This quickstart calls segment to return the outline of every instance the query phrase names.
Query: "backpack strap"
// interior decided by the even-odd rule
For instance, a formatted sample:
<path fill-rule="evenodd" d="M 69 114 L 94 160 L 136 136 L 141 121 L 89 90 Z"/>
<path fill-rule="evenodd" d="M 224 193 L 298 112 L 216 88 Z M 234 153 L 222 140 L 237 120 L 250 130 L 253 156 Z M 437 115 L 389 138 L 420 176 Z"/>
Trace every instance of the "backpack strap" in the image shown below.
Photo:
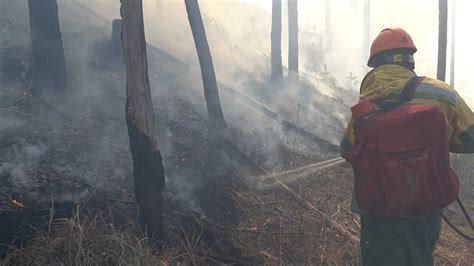
<path fill-rule="evenodd" d="M 391 110 L 405 103 L 411 101 L 415 93 L 416 89 L 423 79 L 425 77 L 419 77 L 415 75 L 415 76 L 410 79 L 407 83 L 402 91 L 398 100 L 393 100 L 391 101 L 383 99 L 373 101 L 373 103 L 377 105 L 380 109 L 381 111 L 386 112 Z"/>
<path fill-rule="evenodd" d="M 409 101 L 412 100 L 413 97 L 416 90 L 416 89 L 423 79 L 425 77 L 419 77 L 415 75 L 415 76 L 410 79 L 407 83 L 400 96 L 400 101 L 404 103 Z"/>

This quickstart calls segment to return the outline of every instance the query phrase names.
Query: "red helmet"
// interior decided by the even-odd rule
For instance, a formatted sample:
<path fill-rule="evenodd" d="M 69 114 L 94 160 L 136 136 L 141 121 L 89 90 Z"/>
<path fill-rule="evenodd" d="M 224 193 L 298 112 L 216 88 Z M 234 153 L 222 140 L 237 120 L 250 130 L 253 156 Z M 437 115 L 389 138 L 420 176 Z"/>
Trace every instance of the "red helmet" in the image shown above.
<path fill-rule="evenodd" d="M 416 46 L 415 46 L 411 37 L 406 31 L 400 28 L 396 27 L 386 28 L 386 29 L 382 30 L 372 43 L 369 60 L 368 61 L 368 66 L 373 68 L 372 62 L 371 62 L 374 56 L 379 53 L 385 51 L 398 48 L 407 48 L 411 49 L 414 54 L 417 50 Z"/>

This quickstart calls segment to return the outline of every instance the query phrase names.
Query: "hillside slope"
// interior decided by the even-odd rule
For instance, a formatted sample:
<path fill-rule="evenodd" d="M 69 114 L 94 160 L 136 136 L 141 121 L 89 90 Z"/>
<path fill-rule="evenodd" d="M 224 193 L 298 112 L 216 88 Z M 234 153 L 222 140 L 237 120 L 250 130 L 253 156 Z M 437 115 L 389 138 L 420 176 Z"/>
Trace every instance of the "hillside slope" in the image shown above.
<path fill-rule="evenodd" d="M 199 69 L 156 47 L 148 46 L 149 67 L 158 137 L 164 160 L 167 183 L 165 194 L 165 228 L 168 233 L 164 247 L 156 255 L 147 245 L 134 225 L 135 209 L 132 185 L 132 167 L 124 118 L 125 90 L 123 67 L 119 56 L 110 49 L 110 31 L 104 19 L 88 12 L 75 1 L 61 3 L 61 22 L 68 74 L 68 97 L 60 101 L 41 99 L 31 94 L 30 55 L 27 8 L 23 1 L 0 1 L 2 15 L 0 22 L 1 93 L 0 102 L 0 197 L 17 199 L 26 206 L 21 207 L 6 203 L 0 204 L 0 240 L 6 265 L 32 262 L 50 264 L 65 262 L 112 264 L 194 263 L 199 264 L 224 262 L 255 263 L 360 264 L 357 239 L 358 217 L 349 211 L 352 177 L 348 165 L 341 165 L 305 175 L 293 180 L 281 179 L 287 188 L 277 182 L 265 189 L 258 189 L 262 176 L 338 156 L 336 141 L 340 136 L 344 119 L 340 117 L 349 109 L 344 100 L 318 92 L 318 86 L 303 82 L 301 86 L 311 99 L 298 107 L 298 95 L 285 86 L 273 87 L 263 79 L 245 74 L 238 84 L 221 80 L 220 86 L 224 111 L 231 129 L 231 142 L 214 142 L 208 129 Z M 474 262 L 472 248 L 446 228 L 436 253 L 441 263 L 465 265 Z"/>

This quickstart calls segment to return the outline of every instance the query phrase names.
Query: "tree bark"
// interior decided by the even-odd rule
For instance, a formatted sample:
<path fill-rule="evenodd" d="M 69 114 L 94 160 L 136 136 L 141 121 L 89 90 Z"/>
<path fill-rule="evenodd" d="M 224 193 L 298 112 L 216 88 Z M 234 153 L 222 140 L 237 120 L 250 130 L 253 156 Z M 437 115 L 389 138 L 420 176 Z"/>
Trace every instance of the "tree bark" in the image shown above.
<path fill-rule="evenodd" d="M 199 60 L 201 71 L 204 89 L 205 98 L 209 117 L 209 122 L 215 133 L 224 133 L 227 129 L 227 125 L 225 121 L 220 101 L 216 77 L 214 69 L 213 62 L 205 30 L 197 0 L 185 0 L 185 5 L 197 52 Z"/>
<path fill-rule="evenodd" d="M 283 75 L 282 61 L 281 50 L 282 18 L 282 7 L 281 0 L 272 0 L 272 20 L 271 43 L 271 80 L 277 80 L 282 79 Z"/>
<path fill-rule="evenodd" d="M 157 239 L 162 237 L 162 203 L 161 194 L 165 184 L 164 172 L 161 155 L 157 144 L 148 72 L 146 46 L 144 31 L 142 0 L 121 0 L 122 30 L 122 43 L 126 72 L 126 92 L 127 96 L 126 107 L 126 119 L 132 155 L 134 174 L 135 195 L 139 208 L 139 223 L 147 233 L 150 239 Z"/>
<path fill-rule="evenodd" d="M 447 0 L 439 0 L 439 25 L 438 52 L 437 75 L 437 79 L 440 80 L 445 81 L 446 71 L 446 61 L 447 39 L 447 27 L 448 11 Z"/>
<path fill-rule="evenodd" d="M 64 91 L 66 84 L 66 74 L 64 53 L 59 21 L 57 0 L 28 0 L 29 15 L 30 21 L 30 29 L 32 48 L 33 66 L 34 64 L 33 88 L 36 92 L 47 89 L 52 88 L 58 91 Z"/>
<path fill-rule="evenodd" d="M 292 82 L 299 82 L 299 74 L 298 41 L 298 0 L 288 0 L 288 10 L 289 44 L 288 67 L 289 74 L 288 72 L 289 80 Z"/>

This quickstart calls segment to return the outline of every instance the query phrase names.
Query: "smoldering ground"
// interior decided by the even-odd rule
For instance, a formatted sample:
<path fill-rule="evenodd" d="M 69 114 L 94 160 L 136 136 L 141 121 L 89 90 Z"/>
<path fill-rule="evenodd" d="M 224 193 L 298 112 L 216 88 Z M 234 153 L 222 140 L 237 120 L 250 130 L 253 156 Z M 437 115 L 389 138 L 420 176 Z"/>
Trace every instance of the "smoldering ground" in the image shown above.
<path fill-rule="evenodd" d="M 28 112 L 2 117 L 10 122 L 3 124 L 6 130 L 16 130 L 16 139 L 4 148 L 12 155 L 4 158 L 2 175 L 12 180 L 22 171 L 24 178 L 11 183 L 16 191 L 27 191 L 32 198 L 40 198 L 44 201 L 81 201 L 100 190 L 120 192 L 131 185 L 132 168 L 123 111 L 125 99 L 124 70 L 119 55 L 110 49 L 111 21 L 119 17 L 119 6 L 114 1 L 59 1 L 60 24 L 66 60 L 67 84 L 67 96 L 60 101 L 43 102 L 26 98 L 21 101 L 30 108 Z M 203 5 L 203 13 L 217 75 L 222 86 L 227 86 L 268 108 L 278 115 L 277 119 L 271 118 L 221 89 L 220 94 L 225 115 L 230 127 L 234 142 L 245 155 L 269 171 L 277 171 L 337 155 L 320 148 L 318 143 L 287 130 L 282 121 L 293 124 L 317 135 L 335 144 L 342 133 L 341 112 L 349 106 L 331 98 L 329 93 L 318 93 L 318 87 L 335 90 L 322 79 L 313 78 L 292 89 L 284 83 L 274 88 L 267 81 L 269 55 L 255 45 L 264 40 L 263 28 L 256 29 L 251 42 L 242 42 L 244 34 L 251 26 L 239 28 L 236 37 L 222 22 L 222 17 L 213 18 L 212 4 Z M 242 161 L 228 152 L 209 148 L 210 138 L 206 125 L 207 115 L 200 74 L 191 33 L 183 6 L 173 3 L 166 15 L 154 17 L 151 10 L 145 10 L 148 46 L 148 62 L 159 144 L 164 160 L 168 187 L 191 208 L 201 211 L 203 188 L 216 178 L 232 178 L 237 174 L 251 179 L 256 173 L 242 166 Z M 12 20 L 18 25 L 28 25 L 27 3 L 18 3 L 16 8 L 21 10 Z M 28 47 L 28 32 L 23 27 L 20 39 L 10 35 L 18 44 Z M 41 151 L 30 162 L 25 152 L 35 146 Z M 6 67 L 16 67 L 24 60 L 30 61 L 27 55 L 19 56 Z M 22 82 L 17 82 L 13 90 L 24 91 Z M 258 19 L 257 11 L 252 11 L 247 20 Z M 12 82 L 18 80 L 21 73 L 8 78 Z M 15 49 L 18 45 L 4 44 L 6 49 Z M 250 6 L 235 5 L 239 12 Z M 3 108 L 11 110 L 15 105 L 4 104 Z"/>

